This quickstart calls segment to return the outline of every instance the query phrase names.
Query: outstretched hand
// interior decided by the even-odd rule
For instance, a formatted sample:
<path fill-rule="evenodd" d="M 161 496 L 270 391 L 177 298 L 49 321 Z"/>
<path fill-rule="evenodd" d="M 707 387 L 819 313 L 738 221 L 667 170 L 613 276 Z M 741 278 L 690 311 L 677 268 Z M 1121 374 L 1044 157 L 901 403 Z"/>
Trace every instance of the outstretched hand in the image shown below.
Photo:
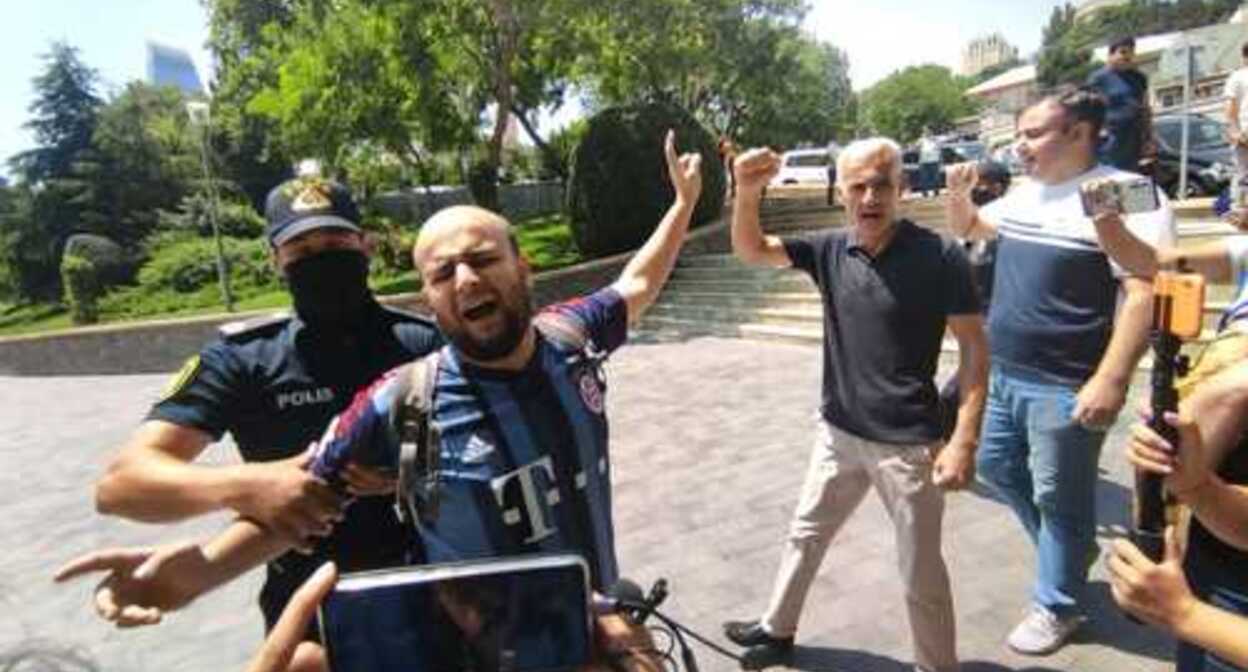
<path fill-rule="evenodd" d="M 964 162 L 948 166 L 946 173 L 946 183 L 951 196 L 969 197 L 978 181 L 978 165 L 974 162 Z"/>
<path fill-rule="evenodd" d="M 199 543 L 185 542 L 156 547 L 114 548 L 92 552 L 74 559 L 59 569 L 53 577 L 58 584 L 86 574 L 106 572 L 94 592 L 94 608 L 99 616 L 121 628 L 138 627 L 159 623 L 165 613 L 181 608 L 199 595 L 198 582 L 209 577 L 209 564 Z"/>
<path fill-rule="evenodd" d="M 669 177 L 676 192 L 676 201 L 692 206 L 696 203 L 702 190 L 701 155 L 697 153 L 688 153 L 678 156 L 675 147 L 675 134 L 674 130 L 669 130 L 666 135 L 664 148 L 667 168 Z"/>

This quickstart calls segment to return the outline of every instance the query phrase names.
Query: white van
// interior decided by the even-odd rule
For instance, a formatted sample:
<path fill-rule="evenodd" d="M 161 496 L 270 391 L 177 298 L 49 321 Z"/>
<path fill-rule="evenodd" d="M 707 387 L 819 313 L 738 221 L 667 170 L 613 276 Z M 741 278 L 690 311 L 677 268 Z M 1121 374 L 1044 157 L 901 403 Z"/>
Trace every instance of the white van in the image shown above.
<path fill-rule="evenodd" d="M 771 180 L 771 185 L 812 184 L 826 185 L 828 181 L 828 164 L 832 158 L 828 148 L 813 148 L 787 151 L 782 156 L 780 172 Z"/>

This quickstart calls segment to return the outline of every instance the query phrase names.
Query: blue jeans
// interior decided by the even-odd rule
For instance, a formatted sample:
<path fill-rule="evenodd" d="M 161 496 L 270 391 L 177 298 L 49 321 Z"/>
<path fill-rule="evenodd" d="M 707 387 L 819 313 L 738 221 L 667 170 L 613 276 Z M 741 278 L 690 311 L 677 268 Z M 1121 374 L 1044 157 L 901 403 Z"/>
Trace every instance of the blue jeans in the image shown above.
<path fill-rule="evenodd" d="M 1014 511 L 1037 550 L 1037 572 L 1033 601 L 1061 616 L 1077 613 L 1086 587 L 1088 570 L 1095 550 L 1096 513 L 1095 502 L 1099 455 L 1106 433 L 1087 429 L 1071 419 L 1078 389 L 1069 386 L 1047 382 L 1025 372 L 994 362 L 990 374 L 984 425 L 977 460 L 978 478 Z"/>

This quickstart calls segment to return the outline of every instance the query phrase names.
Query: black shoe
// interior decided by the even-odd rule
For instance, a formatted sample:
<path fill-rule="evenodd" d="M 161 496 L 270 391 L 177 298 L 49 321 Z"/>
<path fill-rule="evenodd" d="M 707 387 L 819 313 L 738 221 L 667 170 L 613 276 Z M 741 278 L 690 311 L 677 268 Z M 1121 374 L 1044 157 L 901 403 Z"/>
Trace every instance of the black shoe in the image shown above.
<path fill-rule="evenodd" d="M 758 620 L 749 621 L 728 621 L 723 624 L 723 630 L 726 637 L 735 644 L 746 647 L 766 647 L 781 652 L 790 652 L 793 647 L 794 637 L 779 638 L 769 635 L 763 628 Z"/>

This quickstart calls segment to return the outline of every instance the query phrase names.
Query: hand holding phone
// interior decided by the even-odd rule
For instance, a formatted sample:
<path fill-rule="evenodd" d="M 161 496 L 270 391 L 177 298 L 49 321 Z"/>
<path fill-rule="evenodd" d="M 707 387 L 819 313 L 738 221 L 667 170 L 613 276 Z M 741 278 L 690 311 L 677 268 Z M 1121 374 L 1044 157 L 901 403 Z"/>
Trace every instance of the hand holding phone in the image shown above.
<path fill-rule="evenodd" d="M 1110 178 L 1100 178 L 1086 181 L 1079 186 L 1085 214 L 1090 217 L 1106 214 L 1126 215 L 1153 211 L 1161 207 L 1155 184 L 1149 177 L 1135 176 L 1128 179 Z"/>

